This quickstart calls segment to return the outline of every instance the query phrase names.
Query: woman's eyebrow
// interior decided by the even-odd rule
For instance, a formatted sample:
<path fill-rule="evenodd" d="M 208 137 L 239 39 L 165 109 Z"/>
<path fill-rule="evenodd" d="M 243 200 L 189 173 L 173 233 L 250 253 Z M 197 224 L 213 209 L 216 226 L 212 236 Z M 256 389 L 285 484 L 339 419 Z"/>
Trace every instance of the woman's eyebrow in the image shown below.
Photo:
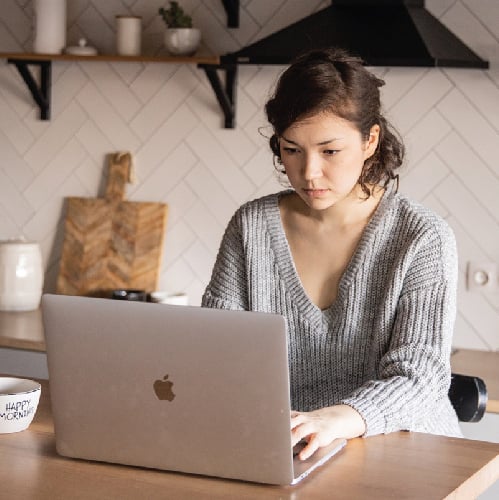
<path fill-rule="evenodd" d="M 295 145 L 299 145 L 297 143 L 291 140 L 290 140 L 283 136 L 281 136 L 283 140 L 284 139 L 287 142 Z"/>
<path fill-rule="evenodd" d="M 330 139 L 317 143 L 316 145 L 320 146 L 329 144 L 330 143 L 341 139 L 341 137 L 337 137 L 335 138 Z M 299 144 L 294 141 L 290 140 L 283 136 L 281 136 L 286 142 L 299 146 Z"/>

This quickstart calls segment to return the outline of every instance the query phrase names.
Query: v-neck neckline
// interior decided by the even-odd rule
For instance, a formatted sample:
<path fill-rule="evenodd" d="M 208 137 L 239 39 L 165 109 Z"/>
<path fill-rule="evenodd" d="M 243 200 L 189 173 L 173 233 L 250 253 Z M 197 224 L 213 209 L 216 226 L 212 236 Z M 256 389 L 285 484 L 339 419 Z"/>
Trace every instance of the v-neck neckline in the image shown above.
<path fill-rule="evenodd" d="M 338 285 L 338 292 L 334 302 L 324 309 L 320 309 L 310 298 L 305 290 L 297 271 L 292 255 L 291 249 L 285 233 L 279 207 L 279 199 L 294 192 L 293 190 L 285 190 L 271 198 L 272 202 L 267 211 L 267 216 L 272 244 L 276 257 L 276 263 L 282 278 L 285 282 L 294 303 L 308 318 L 314 318 L 318 321 L 329 320 L 337 316 L 336 311 L 342 307 L 350 285 L 357 273 L 366 253 L 371 246 L 380 220 L 384 215 L 389 204 L 389 200 L 395 195 L 388 187 L 383 195 L 368 222 L 362 232 L 360 239 L 350 260 L 340 278 Z"/>

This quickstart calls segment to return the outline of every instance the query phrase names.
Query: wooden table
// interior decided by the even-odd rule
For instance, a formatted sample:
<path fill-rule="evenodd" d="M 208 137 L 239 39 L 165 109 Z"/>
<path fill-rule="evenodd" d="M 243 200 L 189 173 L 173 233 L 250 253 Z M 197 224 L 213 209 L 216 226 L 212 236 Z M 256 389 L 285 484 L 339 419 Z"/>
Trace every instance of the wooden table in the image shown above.
<path fill-rule="evenodd" d="M 43 500 L 62 499 L 181 499 L 307 499 L 384 499 L 388 498 L 407 499 L 473 499 L 499 477 L 499 444 L 403 432 L 363 439 L 350 440 L 346 448 L 330 462 L 295 487 L 279 487 L 100 463 L 65 458 L 56 455 L 53 425 L 50 407 L 48 382 L 42 380 L 42 396 L 35 419 L 28 430 L 15 434 L 0 435 L 0 497 Z"/>
<path fill-rule="evenodd" d="M 460 374 L 477 376 L 483 379 L 486 385 L 488 397 L 486 411 L 490 413 L 499 413 L 499 351 L 486 351 L 463 349 L 458 349 L 453 354 L 451 358 L 452 371 Z"/>

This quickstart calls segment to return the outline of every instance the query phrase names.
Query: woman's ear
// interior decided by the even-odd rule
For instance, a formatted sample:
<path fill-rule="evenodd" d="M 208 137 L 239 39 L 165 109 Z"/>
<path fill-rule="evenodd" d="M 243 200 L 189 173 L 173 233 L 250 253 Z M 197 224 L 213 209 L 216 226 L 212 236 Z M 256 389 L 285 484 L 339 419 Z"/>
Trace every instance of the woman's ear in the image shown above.
<path fill-rule="evenodd" d="M 371 157 L 375 152 L 379 143 L 380 127 L 377 123 L 371 127 L 367 141 L 365 143 L 365 148 L 364 161 Z"/>

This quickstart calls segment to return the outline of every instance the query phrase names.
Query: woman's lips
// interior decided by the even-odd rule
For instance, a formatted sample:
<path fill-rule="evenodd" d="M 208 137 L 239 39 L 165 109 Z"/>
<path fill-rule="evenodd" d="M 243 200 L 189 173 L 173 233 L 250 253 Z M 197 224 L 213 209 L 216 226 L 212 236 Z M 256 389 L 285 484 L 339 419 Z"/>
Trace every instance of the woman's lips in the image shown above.
<path fill-rule="evenodd" d="M 311 189 L 305 188 L 307 189 L 303 189 L 304 193 L 308 196 L 312 198 L 319 198 L 325 196 L 330 191 L 327 189 L 319 189 L 313 188 L 315 189 Z"/>

